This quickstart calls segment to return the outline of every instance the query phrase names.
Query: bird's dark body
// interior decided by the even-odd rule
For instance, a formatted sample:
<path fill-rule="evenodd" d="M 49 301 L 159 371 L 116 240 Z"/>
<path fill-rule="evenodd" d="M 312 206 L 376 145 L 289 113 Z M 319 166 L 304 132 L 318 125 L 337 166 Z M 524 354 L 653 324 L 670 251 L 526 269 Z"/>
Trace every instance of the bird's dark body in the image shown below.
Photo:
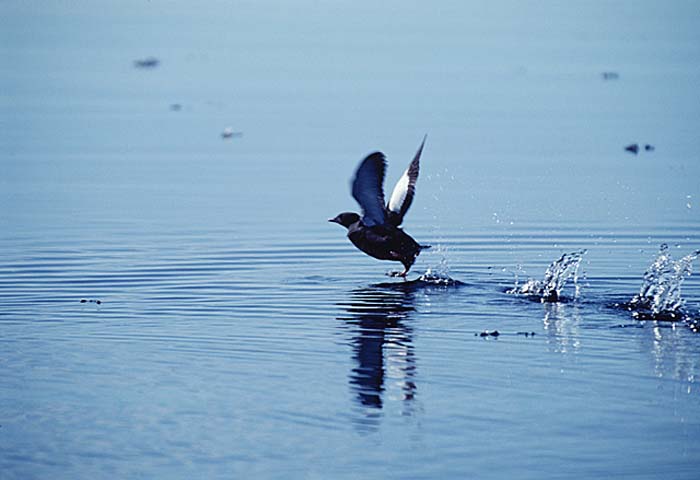
<path fill-rule="evenodd" d="M 375 258 L 382 260 L 389 260 L 401 262 L 407 270 L 412 266 L 421 250 L 421 246 L 409 235 L 405 233 L 402 229 L 389 225 L 380 225 L 368 227 L 358 221 L 350 226 L 347 235 L 351 242 L 359 249 L 365 253 Z"/>

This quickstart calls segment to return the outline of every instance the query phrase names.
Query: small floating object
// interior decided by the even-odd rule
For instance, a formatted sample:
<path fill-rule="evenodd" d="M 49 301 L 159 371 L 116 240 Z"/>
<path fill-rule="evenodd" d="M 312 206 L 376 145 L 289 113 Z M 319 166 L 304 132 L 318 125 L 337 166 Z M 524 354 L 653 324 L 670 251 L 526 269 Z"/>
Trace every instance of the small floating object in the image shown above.
<path fill-rule="evenodd" d="M 650 152 L 655 150 L 655 147 L 653 145 L 647 144 L 644 147 L 645 151 Z"/>
<path fill-rule="evenodd" d="M 489 336 L 493 337 L 497 337 L 501 334 L 496 330 L 492 331 L 484 330 L 478 335 L 481 337 L 489 337 Z"/>
<path fill-rule="evenodd" d="M 627 151 L 636 155 L 639 151 L 639 145 L 635 143 L 625 147 L 625 151 Z"/>
<path fill-rule="evenodd" d="M 139 59 L 134 61 L 134 67 L 139 68 L 147 69 L 154 68 L 158 66 L 160 62 L 157 58 L 153 57 L 147 57 L 143 59 Z"/>
<path fill-rule="evenodd" d="M 221 136 L 223 139 L 236 138 L 242 137 L 243 133 L 243 132 L 238 131 L 234 131 L 231 127 L 227 127 L 222 131 Z"/>
<path fill-rule="evenodd" d="M 80 303 L 94 303 L 99 305 L 102 303 L 101 300 L 97 299 L 82 299 L 81 298 Z"/>
<path fill-rule="evenodd" d="M 530 332 L 524 331 L 526 332 L 517 332 L 516 335 L 525 336 L 526 338 L 530 337 L 534 337 L 536 334 L 536 332 Z"/>
<path fill-rule="evenodd" d="M 174 103 L 170 105 L 170 110 L 175 111 L 179 111 L 182 109 L 182 105 L 178 103 Z"/>
<path fill-rule="evenodd" d="M 602 75 L 603 80 L 615 80 L 619 79 L 619 75 L 617 72 L 611 71 L 605 71 L 607 72 L 602 72 L 601 77 Z"/>

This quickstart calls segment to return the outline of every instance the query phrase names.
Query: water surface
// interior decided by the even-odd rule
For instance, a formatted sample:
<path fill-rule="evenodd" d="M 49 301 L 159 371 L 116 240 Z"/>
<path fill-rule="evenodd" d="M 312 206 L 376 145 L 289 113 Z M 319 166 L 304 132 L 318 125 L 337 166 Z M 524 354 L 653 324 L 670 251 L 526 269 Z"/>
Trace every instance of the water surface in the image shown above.
<path fill-rule="evenodd" d="M 0 153 L 0 478 L 357 478 L 601 478 L 696 478 L 698 469 L 700 337 L 681 323 L 638 321 L 612 304 L 631 300 L 664 242 L 675 259 L 700 248 L 700 128 L 698 12 L 694 2 L 620 2 L 464 5 L 460 2 L 357 4 L 334 7 L 307 2 L 273 5 L 215 3 L 195 10 L 187 3 L 133 2 L 112 6 L 27 5 L 14 1 L 1 5 Z M 430 269 L 460 281 L 461 285 L 406 284 L 383 275 L 397 266 L 361 255 L 328 218 L 355 207 L 347 184 L 360 158 L 378 148 L 388 154 L 390 187 L 427 133 L 417 196 L 404 226 L 417 240 L 434 246 L 419 257 L 410 281 Z M 506 293 L 518 281 L 540 278 L 553 260 L 584 248 L 577 299 L 571 281 L 563 288 L 564 302 L 542 303 Z M 700 264 L 681 286 L 687 313 L 700 317 Z M 133 61 L 153 56 L 161 61 L 155 68 L 135 68 Z M 623 149 L 632 142 L 656 146 L 633 156 Z M 222 140 L 226 126 L 244 135 Z M 617 80 L 603 80 L 606 70 L 619 73 Z"/>

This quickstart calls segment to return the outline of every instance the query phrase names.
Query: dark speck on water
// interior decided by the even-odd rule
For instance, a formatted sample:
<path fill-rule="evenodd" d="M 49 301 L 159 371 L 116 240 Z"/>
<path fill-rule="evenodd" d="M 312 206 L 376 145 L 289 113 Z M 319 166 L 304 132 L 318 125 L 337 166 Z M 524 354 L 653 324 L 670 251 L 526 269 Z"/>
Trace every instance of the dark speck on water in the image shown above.
<path fill-rule="evenodd" d="M 640 151 L 640 147 L 639 144 L 635 143 L 636 144 L 631 144 L 625 147 L 625 150 L 636 155 Z M 644 147 L 644 151 L 649 152 L 651 152 L 655 150 L 654 146 L 650 144 L 645 144 Z"/>
<path fill-rule="evenodd" d="M 536 334 L 536 332 L 530 332 L 524 331 L 526 332 L 517 332 L 517 335 L 525 336 L 526 338 L 531 336 L 535 336 Z"/>
<path fill-rule="evenodd" d="M 82 299 L 81 298 L 80 303 L 93 303 L 98 304 L 98 305 L 102 303 L 101 300 L 97 299 Z"/>
<path fill-rule="evenodd" d="M 137 68 L 145 69 L 154 68 L 158 66 L 160 62 L 157 58 L 153 57 L 147 57 L 147 58 L 135 60 L 133 65 Z"/>
<path fill-rule="evenodd" d="M 639 145 L 635 143 L 636 144 L 631 144 L 625 147 L 625 150 L 636 155 L 639 151 Z"/>
<path fill-rule="evenodd" d="M 494 337 L 498 337 L 500 334 L 498 330 L 491 331 L 485 330 L 486 331 L 482 331 L 479 335 L 481 337 L 490 337 L 488 336 Z"/>

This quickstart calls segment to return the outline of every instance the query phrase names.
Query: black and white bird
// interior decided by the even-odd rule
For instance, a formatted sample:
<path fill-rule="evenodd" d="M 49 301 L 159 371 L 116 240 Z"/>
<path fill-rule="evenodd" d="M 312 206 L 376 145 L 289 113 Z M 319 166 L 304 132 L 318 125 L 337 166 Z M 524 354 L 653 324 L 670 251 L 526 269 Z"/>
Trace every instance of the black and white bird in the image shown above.
<path fill-rule="evenodd" d="M 362 217 L 356 213 L 350 212 L 341 213 L 328 221 L 340 224 L 348 229 L 348 238 L 359 249 L 374 258 L 402 262 L 405 271 L 392 273 L 391 275 L 405 277 L 421 251 L 431 247 L 426 245 L 420 245 L 400 227 L 414 197 L 416 183 L 419 173 L 419 162 L 425 142 L 425 137 L 412 161 L 395 186 L 389 201 L 385 203 L 383 187 L 386 167 L 386 160 L 383 153 L 377 152 L 368 155 L 361 163 L 352 182 L 352 195 L 362 208 Z"/>

